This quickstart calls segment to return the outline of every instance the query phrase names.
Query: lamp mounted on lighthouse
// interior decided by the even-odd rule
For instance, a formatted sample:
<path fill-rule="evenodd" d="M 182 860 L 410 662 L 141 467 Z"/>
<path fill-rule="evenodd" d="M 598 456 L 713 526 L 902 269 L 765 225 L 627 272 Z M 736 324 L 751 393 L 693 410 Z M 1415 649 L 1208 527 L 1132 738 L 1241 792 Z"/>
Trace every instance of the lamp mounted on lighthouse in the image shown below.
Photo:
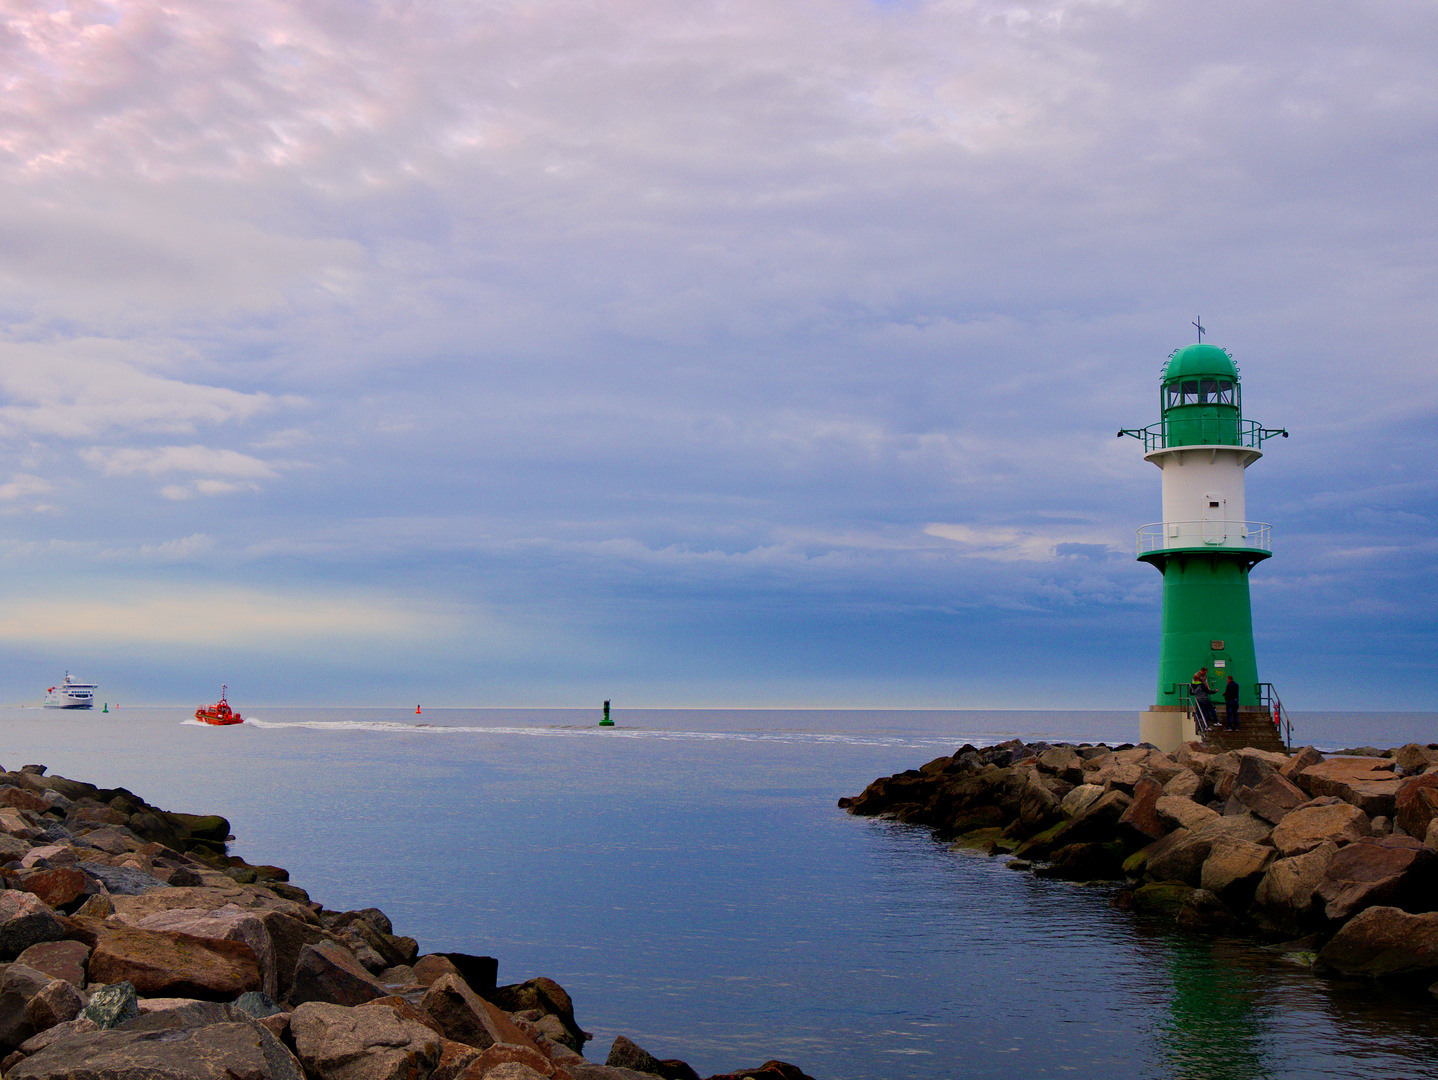
<path fill-rule="evenodd" d="M 1248 573 L 1271 554 L 1271 525 L 1247 520 L 1244 470 L 1261 457 L 1264 440 L 1287 433 L 1243 418 L 1239 371 L 1228 351 L 1202 341 L 1203 327 L 1198 319 L 1200 341 L 1173 351 L 1160 379 L 1160 421 L 1145 428 L 1119 431 L 1144 442 L 1145 458 L 1162 470 L 1162 521 L 1138 529 L 1137 557 L 1163 573 L 1162 628 L 1156 704 L 1140 717 L 1140 737 L 1168 752 L 1196 736 L 1186 691 L 1196 670 L 1206 666 L 1220 696 L 1229 674 L 1239 685 L 1241 711 L 1268 710 L 1264 686 L 1259 683 L 1253 636 Z"/>

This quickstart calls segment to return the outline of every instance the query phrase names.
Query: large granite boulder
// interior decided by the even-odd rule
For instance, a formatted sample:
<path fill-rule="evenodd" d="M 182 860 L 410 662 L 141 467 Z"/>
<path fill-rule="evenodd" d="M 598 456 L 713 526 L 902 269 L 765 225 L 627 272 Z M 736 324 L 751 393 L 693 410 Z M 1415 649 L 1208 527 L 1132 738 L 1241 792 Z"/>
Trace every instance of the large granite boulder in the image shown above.
<path fill-rule="evenodd" d="M 1037 876 L 1076 881 L 1118 880 L 1124 878 L 1125 847 L 1119 842 L 1099 843 L 1091 841 L 1064 845 L 1053 852 L 1047 865 L 1038 867 L 1035 871 Z"/>
<path fill-rule="evenodd" d="M 17 1047 L 38 1032 L 74 1019 L 86 1003 L 76 987 L 17 962 L 8 965 L 0 982 L 0 1045 L 10 1049 Z"/>
<path fill-rule="evenodd" d="M 1331 758 L 1303 769 L 1296 778 L 1297 785 L 1314 796 L 1335 796 L 1359 808 L 1369 817 L 1382 815 L 1392 817 L 1395 812 L 1397 792 L 1403 780 L 1394 774 L 1394 762 L 1388 759 L 1340 757 Z"/>
<path fill-rule="evenodd" d="M 16 883 L 19 888 L 37 896 L 53 909 L 68 912 L 75 910 L 91 895 L 99 891 L 94 879 L 72 866 L 57 866 L 47 869 L 34 869 L 22 872 Z"/>
<path fill-rule="evenodd" d="M 112 897 L 116 912 L 130 921 L 138 921 L 159 911 L 174 909 L 213 911 L 231 904 L 260 913 L 275 911 L 317 927 L 318 919 L 314 912 L 303 903 L 279 897 L 270 888 L 239 884 L 207 871 L 207 885 L 180 887 L 167 885 L 149 890 L 139 895 L 117 895 Z"/>
<path fill-rule="evenodd" d="M 231 999 L 246 991 L 260 989 L 260 970 L 253 950 L 243 942 L 202 938 L 180 932 L 141 929 L 120 923 L 76 917 L 77 936 L 92 948 L 88 971 L 90 980 L 104 984 L 128 981 L 144 996 L 175 996 L 217 1000 Z"/>
<path fill-rule="evenodd" d="M 1117 821 L 1118 834 L 1130 843 L 1143 846 L 1172 831 L 1155 807 L 1163 792 L 1163 784 L 1150 773 L 1146 773 L 1134 786 L 1132 800 Z"/>
<path fill-rule="evenodd" d="M 1162 785 L 1182 772 L 1187 771 L 1187 767 L 1178 763 L 1168 755 L 1150 746 L 1140 746 L 1114 752 L 1111 758 L 1126 764 L 1131 764 L 1156 777 Z"/>
<path fill-rule="evenodd" d="M 346 949 L 330 940 L 302 947 L 295 969 L 288 1001 L 296 1005 L 306 1002 L 323 1002 L 344 1006 L 355 1006 L 389 995 L 389 990 L 360 965 Z"/>
<path fill-rule="evenodd" d="M 1189 798 L 1166 794 L 1159 797 L 1155 802 L 1155 811 L 1166 832 L 1181 828 L 1195 830 L 1220 816 L 1215 810 L 1195 802 Z"/>
<path fill-rule="evenodd" d="M 1155 881 L 1181 882 L 1194 887 L 1200 886 L 1202 868 L 1216 843 L 1222 840 L 1247 841 L 1256 844 L 1267 836 L 1269 828 L 1266 822 L 1247 814 L 1215 818 L 1189 833 L 1180 841 L 1157 855 L 1150 857 L 1144 872 Z"/>
<path fill-rule="evenodd" d="M 1163 786 L 1163 795 L 1167 797 L 1179 797 L 1199 802 L 1204 792 L 1202 776 L 1189 769 L 1185 769 L 1166 782 Z"/>
<path fill-rule="evenodd" d="M 1302 771 L 1312 765 L 1317 764 L 1325 760 L 1324 755 L 1311 746 L 1306 746 L 1293 753 L 1289 758 L 1287 762 L 1279 767 L 1279 774 L 1291 782 L 1298 783 L 1297 778 Z"/>
<path fill-rule="evenodd" d="M 59 940 L 68 934 L 56 914 L 43 900 L 29 892 L 7 889 L 0 892 L 0 959 L 11 960 L 31 946 L 40 942 Z"/>
<path fill-rule="evenodd" d="M 1392 906 L 1375 906 L 1358 913 L 1346 922 L 1318 954 L 1317 967 L 1350 975 L 1387 976 L 1431 971 L 1438 968 L 1438 913 L 1410 913 Z"/>
<path fill-rule="evenodd" d="M 277 993 L 270 995 L 279 1000 L 285 998 L 291 993 L 300 957 L 305 947 L 329 940 L 331 934 L 316 924 L 294 917 L 283 911 L 269 909 L 256 912 L 269 938 L 274 955 Z"/>
<path fill-rule="evenodd" d="M 713 1076 L 708 1080 L 815 1080 L 796 1066 L 783 1062 L 770 1060 L 755 1068 L 745 1069 L 730 1073 Z M 576 1073 L 573 1080 L 592 1080 L 589 1077 Z"/>
<path fill-rule="evenodd" d="M 1083 760 L 1074 748 L 1066 746 L 1051 746 L 1040 753 L 1037 758 L 1037 767 L 1044 772 L 1054 775 L 1070 784 L 1077 785 L 1085 782 L 1084 775 Z"/>
<path fill-rule="evenodd" d="M 1271 840 L 1281 856 L 1286 857 L 1302 854 L 1328 842 L 1343 845 L 1371 836 L 1371 824 L 1367 816 L 1357 807 L 1331 796 L 1315 800 L 1288 813 L 1272 832 Z"/>
<path fill-rule="evenodd" d="M 530 1010 L 536 1011 L 542 1015 L 555 1015 L 583 1042 L 593 1037 L 578 1028 L 571 997 L 558 982 L 546 977 L 537 977 L 524 982 L 497 987 L 485 997 L 507 1013 L 512 1013 Z"/>
<path fill-rule="evenodd" d="M 1214 842 L 1200 872 L 1200 889 L 1216 895 L 1229 909 L 1240 910 L 1247 906 L 1275 853 L 1273 848 L 1246 840 L 1224 836 Z"/>
<path fill-rule="evenodd" d="M 1231 750 L 1214 756 L 1205 764 L 1204 779 L 1205 785 L 1212 793 L 1215 800 L 1226 801 L 1230 795 L 1238 774 L 1240 763 L 1238 755 Z"/>
<path fill-rule="evenodd" d="M 253 1021 L 154 1031 L 129 1031 L 107 1030 L 74 1034 L 56 1041 L 14 1066 L 6 1075 L 6 1080 L 197 1080 L 305 1080 L 294 1056 L 266 1029 Z"/>
<path fill-rule="evenodd" d="M 1438 765 L 1438 744 L 1421 744 L 1411 743 L 1396 749 L 1393 756 L 1397 765 L 1406 775 L 1415 775 L 1423 773 L 1428 769 Z"/>
<path fill-rule="evenodd" d="M 267 928 L 257 912 L 231 904 L 210 912 L 185 909 L 169 909 L 146 916 L 132 924 L 142 929 L 172 931 L 206 939 L 242 942 L 250 947 L 259 966 L 261 981 L 260 989 L 274 999 L 279 996 L 275 947 Z"/>
<path fill-rule="evenodd" d="M 1121 867 L 1129 878 L 1139 878 L 1147 875 L 1149 862 L 1165 852 L 1183 842 L 1193 833 L 1184 827 L 1179 827 L 1166 835 L 1127 857 Z"/>
<path fill-rule="evenodd" d="M 1231 795 L 1234 799 L 1258 816 L 1276 825 L 1282 822 L 1288 813 L 1309 801 L 1309 795 L 1271 769 L 1254 785 L 1236 784 Z"/>
<path fill-rule="evenodd" d="M 539 1048 L 513 1021 L 500 1005 L 481 998 L 461 979 L 453 975 L 444 975 L 432 983 L 423 996 L 421 1006 L 446 1038 L 482 1049 L 497 1043 L 522 1046 L 538 1052 Z"/>
<path fill-rule="evenodd" d="M 1141 766 L 1130 761 L 1121 760 L 1119 754 L 1112 754 L 1107 757 L 1099 760 L 1099 767 L 1085 773 L 1085 783 L 1106 787 L 1110 792 L 1118 791 L 1127 795 L 1132 793 L 1135 786 L 1145 775 L 1145 771 Z"/>
<path fill-rule="evenodd" d="M 1024 792 L 1019 804 L 1019 820 L 1029 832 L 1038 832 L 1061 820 L 1061 799 L 1043 783 L 1035 782 L 1025 786 Z"/>
<path fill-rule="evenodd" d="M 451 974 L 462 978 L 457 967 L 445 955 L 434 953 L 418 957 L 412 968 L 416 985 L 427 987 L 439 978 L 447 974 Z"/>
<path fill-rule="evenodd" d="M 1185 930 L 1214 933 L 1228 933 L 1236 931 L 1241 925 L 1241 921 L 1219 896 L 1207 889 L 1199 888 L 1190 892 L 1175 914 L 1175 924 Z"/>
<path fill-rule="evenodd" d="M 64 980 L 79 989 L 86 984 L 86 971 L 90 950 L 82 941 L 62 940 L 39 943 L 28 948 L 18 956 L 17 962 L 28 966 L 55 978 Z"/>
<path fill-rule="evenodd" d="M 1428 911 L 1438 907 L 1438 854 L 1411 837 L 1390 836 L 1380 839 L 1363 839 L 1341 848 L 1329 863 L 1324 876 L 1314 893 L 1315 899 L 1323 903 L 1326 917 L 1333 922 L 1345 921 L 1364 908 L 1377 905 L 1393 906 L 1416 912 Z"/>
<path fill-rule="evenodd" d="M 1396 821 L 1408 835 L 1420 839 L 1426 838 L 1429 825 L 1438 813 L 1438 773 L 1429 773 L 1423 775 L 1413 776 L 1402 781 L 1395 798 Z"/>
<path fill-rule="evenodd" d="M 486 1080 L 500 1080 L 507 1075 L 517 1078 L 524 1076 L 553 1077 L 557 1072 L 555 1064 L 541 1052 L 528 1046 L 506 1043 L 495 1043 L 480 1051 L 456 1080 L 465 1080 L 482 1077 Z"/>
<path fill-rule="evenodd" d="M 664 1066 L 658 1059 L 622 1034 L 615 1038 L 605 1064 L 611 1067 L 626 1068 L 659 1076 L 665 1076 Z"/>
<path fill-rule="evenodd" d="M 1060 812 L 1069 819 L 1078 816 L 1104 794 L 1105 790 L 1101 785 L 1086 783 L 1077 786 L 1070 790 L 1062 799 L 1060 805 Z"/>
<path fill-rule="evenodd" d="M 1288 761 L 1288 755 L 1276 755 L 1253 748 L 1245 748 L 1238 751 L 1238 772 L 1234 781 L 1234 787 L 1256 787 L 1268 776 L 1275 775 L 1280 767 Z"/>
<path fill-rule="evenodd" d="M 1270 863 L 1256 890 L 1250 912 L 1260 927 L 1265 930 L 1296 935 L 1306 933 L 1321 923 L 1323 905 L 1315 902 L 1314 892 L 1325 877 L 1329 863 L 1340 847 L 1332 841 L 1326 841 L 1317 847 L 1298 855 L 1276 859 Z"/>
<path fill-rule="evenodd" d="M 352 1007 L 317 1001 L 302 1002 L 290 1016 L 290 1031 L 299 1058 L 310 1080 L 422 1080 L 434 1070 L 441 1056 L 441 1036 L 423 1022 L 418 1011 L 399 998 L 387 998 Z"/>

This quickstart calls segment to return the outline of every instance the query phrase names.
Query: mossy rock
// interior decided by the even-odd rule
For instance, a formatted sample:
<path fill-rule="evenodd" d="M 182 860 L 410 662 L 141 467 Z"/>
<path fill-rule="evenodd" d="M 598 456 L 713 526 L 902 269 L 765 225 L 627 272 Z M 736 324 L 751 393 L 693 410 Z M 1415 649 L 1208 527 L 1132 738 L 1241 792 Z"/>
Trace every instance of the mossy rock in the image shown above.
<path fill-rule="evenodd" d="M 1127 877 L 1135 879 L 1142 875 L 1148 859 L 1148 850 L 1146 846 L 1129 856 L 1123 862 L 1122 869 Z"/>
<path fill-rule="evenodd" d="M 214 845 L 204 841 L 189 841 L 186 847 L 186 854 L 216 869 L 224 870 L 230 868 L 225 852 L 224 845 Z"/>
<path fill-rule="evenodd" d="M 195 839 L 223 845 L 231 833 L 230 823 L 224 817 L 217 815 L 194 815 L 172 812 L 168 815 L 179 822 L 189 836 Z"/>
<path fill-rule="evenodd" d="M 997 845 L 997 841 L 1001 838 L 1002 829 L 998 827 L 975 828 L 960 835 L 951 845 L 951 850 L 968 849 L 974 849 L 992 851 Z"/>
<path fill-rule="evenodd" d="M 1133 891 L 1133 908 L 1140 912 L 1175 914 L 1194 891 L 1194 887 L 1181 882 L 1151 882 Z"/>
<path fill-rule="evenodd" d="M 1067 829 L 1070 822 L 1064 821 L 1034 835 L 1021 843 L 1015 848 L 1013 853 L 1020 858 L 1041 858 L 1050 852 Z"/>

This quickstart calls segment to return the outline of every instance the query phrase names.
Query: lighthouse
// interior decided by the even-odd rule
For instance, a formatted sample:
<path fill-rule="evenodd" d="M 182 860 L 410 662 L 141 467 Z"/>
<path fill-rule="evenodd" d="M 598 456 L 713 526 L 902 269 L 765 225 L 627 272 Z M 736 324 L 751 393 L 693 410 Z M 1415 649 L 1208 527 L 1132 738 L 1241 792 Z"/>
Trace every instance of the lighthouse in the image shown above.
<path fill-rule="evenodd" d="M 1250 715 L 1262 707 L 1266 721 L 1271 707 L 1267 684 L 1260 683 L 1254 645 L 1249 588 L 1250 570 L 1271 555 L 1271 525 L 1248 520 L 1245 492 L 1245 470 L 1262 456 L 1263 441 L 1288 431 L 1268 428 L 1244 418 L 1239 370 L 1227 350 L 1202 342 L 1198 342 L 1173 351 L 1160 377 L 1160 421 L 1145 428 L 1119 431 L 1144 442 L 1145 457 L 1162 471 L 1162 521 L 1142 526 L 1137 533 L 1137 558 L 1155 567 L 1163 576 L 1160 656 L 1155 705 L 1140 716 L 1140 738 L 1170 752 L 1196 735 L 1187 697 L 1191 678 L 1198 669 L 1206 666 L 1220 712 L 1223 688 L 1230 674 L 1238 683 L 1240 709 Z"/>

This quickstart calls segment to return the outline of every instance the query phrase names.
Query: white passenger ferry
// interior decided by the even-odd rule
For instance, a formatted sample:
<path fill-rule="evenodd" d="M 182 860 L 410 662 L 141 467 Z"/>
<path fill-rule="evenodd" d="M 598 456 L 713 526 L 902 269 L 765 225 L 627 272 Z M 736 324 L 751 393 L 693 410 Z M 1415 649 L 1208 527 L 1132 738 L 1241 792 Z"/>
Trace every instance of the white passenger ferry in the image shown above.
<path fill-rule="evenodd" d="M 74 681 L 67 671 L 61 685 L 49 687 L 43 704 L 47 708 L 78 709 L 92 709 L 97 684 L 90 684 Z"/>

